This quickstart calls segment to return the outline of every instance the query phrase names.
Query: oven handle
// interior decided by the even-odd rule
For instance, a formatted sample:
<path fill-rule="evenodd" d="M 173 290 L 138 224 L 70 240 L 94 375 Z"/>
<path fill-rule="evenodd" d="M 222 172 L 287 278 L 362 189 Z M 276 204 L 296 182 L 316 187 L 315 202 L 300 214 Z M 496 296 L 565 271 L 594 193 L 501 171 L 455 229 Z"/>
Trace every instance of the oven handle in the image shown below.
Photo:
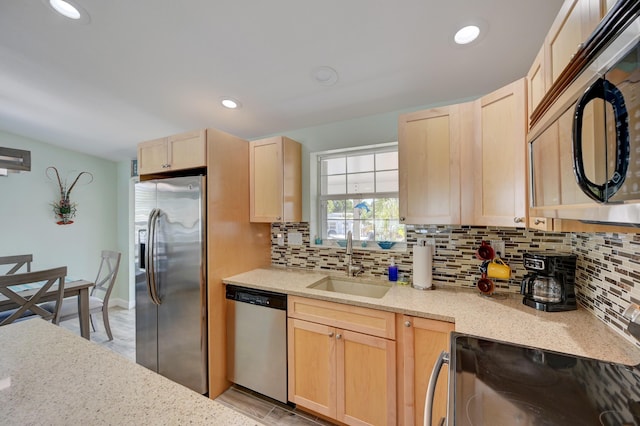
<path fill-rule="evenodd" d="M 431 426 L 432 424 L 433 406 L 435 394 L 435 390 L 439 374 L 444 364 L 449 364 L 450 357 L 446 351 L 442 351 L 439 356 L 435 364 L 430 377 L 425 399 L 424 418 L 424 426 Z"/>
<path fill-rule="evenodd" d="M 630 146 L 628 124 L 628 114 L 622 93 L 614 84 L 600 77 L 587 90 L 578 101 L 576 106 L 573 123 L 573 154 L 574 172 L 578 185 L 585 194 L 597 202 L 605 203 L 618 191 L 625 181 L 629 163 Z M 584 109 L 588 103 L 597 98 L 602 99 L 613 107 L 616 130 L 616 147 L 615 170 L 610 180 L 603 184 L 597 184 L 593 182 L 586 176 L 583 158 L 582 133 Z"/>

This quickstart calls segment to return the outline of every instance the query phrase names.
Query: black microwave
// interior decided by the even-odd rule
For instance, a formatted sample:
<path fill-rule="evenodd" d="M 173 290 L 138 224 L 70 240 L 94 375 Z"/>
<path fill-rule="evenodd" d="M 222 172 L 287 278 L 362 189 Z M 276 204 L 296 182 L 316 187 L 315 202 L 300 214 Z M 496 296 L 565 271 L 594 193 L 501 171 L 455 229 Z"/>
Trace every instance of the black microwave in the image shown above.
<path fill-rule="evenodd" d="M 635 16 L 629 24 L 615 35 L 605 48 L 598 53 L 567 87 L 532 127 L 529 132 L 530 216 L 579 220 L 587 222 L 606 223 L 640 226 L 640 18 Z"/>

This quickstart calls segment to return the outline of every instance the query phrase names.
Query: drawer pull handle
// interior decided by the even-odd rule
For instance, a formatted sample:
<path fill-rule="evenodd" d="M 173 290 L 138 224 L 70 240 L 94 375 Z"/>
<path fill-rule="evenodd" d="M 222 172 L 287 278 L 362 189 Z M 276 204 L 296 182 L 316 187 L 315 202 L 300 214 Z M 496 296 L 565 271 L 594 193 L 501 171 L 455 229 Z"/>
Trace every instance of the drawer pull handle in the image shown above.
<path fill-rule="evenodd" d="M 535 225 L 544 224 L 546 223 L 546 220 L 542 219 L 535 219 L 534 223 Z"/>

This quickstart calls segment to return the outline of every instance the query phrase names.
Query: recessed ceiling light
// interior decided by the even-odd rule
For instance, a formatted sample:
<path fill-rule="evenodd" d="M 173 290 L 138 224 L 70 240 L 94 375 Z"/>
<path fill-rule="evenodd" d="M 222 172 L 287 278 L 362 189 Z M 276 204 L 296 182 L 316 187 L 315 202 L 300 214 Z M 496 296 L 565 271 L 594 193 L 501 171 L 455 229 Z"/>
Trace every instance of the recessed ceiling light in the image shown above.
<path fill-rule="evenodd" d="M 86 24 L 90 22 L 90 18 L 88 12 L 74 0 L 43 0 L 44 3 L 48 5 L 54 10 L 61 15 L 65 17 L 73 20 L 80 23 Z"/>
<path fill-rule="evenodd" d="M 68 18 L 76 20 L 80 18 L 81 14 L 79 10 L 73 5 L 63 0 L 49 0 L 49 2 L 54 9 L 59 13 Z"/>
<path fill-rule="evenodd" d="M 454 37 L 454 41 L 458 44 L 464 45 L 472 42 L 477 39 L 480 33 L 480 28 L 474 25 L 470 25 L 464 27 L 457 31 Z"/>
<path fill-rule="evenodd" d="M 320 66 L 313 69 L 311 74 L 313 79 L 318 83 L 325 86 L 331 86 L 337 83 L 338 79 L 338 75 L 336 71 L 332 68 L 328 66 Z"/>
<path fill-rule="evenodd" d="M 225 107 L 229 109 L 236 109 L 241 107 L 241 103 L 235 99 L 228 97 L 224 97 L 226 98 L 221 98 L 221 104 Z"/>

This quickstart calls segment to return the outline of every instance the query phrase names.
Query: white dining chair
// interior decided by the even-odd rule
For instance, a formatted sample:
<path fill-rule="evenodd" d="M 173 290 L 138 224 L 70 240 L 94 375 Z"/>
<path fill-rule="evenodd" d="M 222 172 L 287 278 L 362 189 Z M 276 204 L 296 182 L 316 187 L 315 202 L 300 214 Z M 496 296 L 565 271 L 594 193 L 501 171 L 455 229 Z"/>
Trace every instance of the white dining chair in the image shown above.
<path fill-rule="evenodd" d="M 102 317 L 106 332 L 110 341 L 113 340 L 108 314 L 108 302 L 116 280 L 121 258 L 121 253 L 104 249 L 101 253 L 101 260 L 97 276 L 96 275 L 95 284 L 91 291 L 89 299 L 89 310 L 92 329 L 95 330 L 93 315 L 102 312 Z M 78 304 L 77 297 L 64 298 L 60 311 L 59 320 L 62 321 L 78 317 Z M 45 309 L 53 309 L 53 304 L 46 304 Z"/>
<path fill-rule="evenodd" d="M 45 270 L 18 274 L 0 275 L 0 294 L 19 307 L 0 312 L 0 327 L 16 321 L 39 316 L 46 320 L 51 320 L 54 324 L 59 324 L 60 312 L 64 295 L 64 285 L 67 272 L 66 266 Z M 50 309 L 45 309 L 37 304 L 50 290 L 57 281 L 58 286 L 55 296 L 55 301 L 50 303 Z M 31 285 L 29 289 L 20 288 L 26 285 Z"/>

